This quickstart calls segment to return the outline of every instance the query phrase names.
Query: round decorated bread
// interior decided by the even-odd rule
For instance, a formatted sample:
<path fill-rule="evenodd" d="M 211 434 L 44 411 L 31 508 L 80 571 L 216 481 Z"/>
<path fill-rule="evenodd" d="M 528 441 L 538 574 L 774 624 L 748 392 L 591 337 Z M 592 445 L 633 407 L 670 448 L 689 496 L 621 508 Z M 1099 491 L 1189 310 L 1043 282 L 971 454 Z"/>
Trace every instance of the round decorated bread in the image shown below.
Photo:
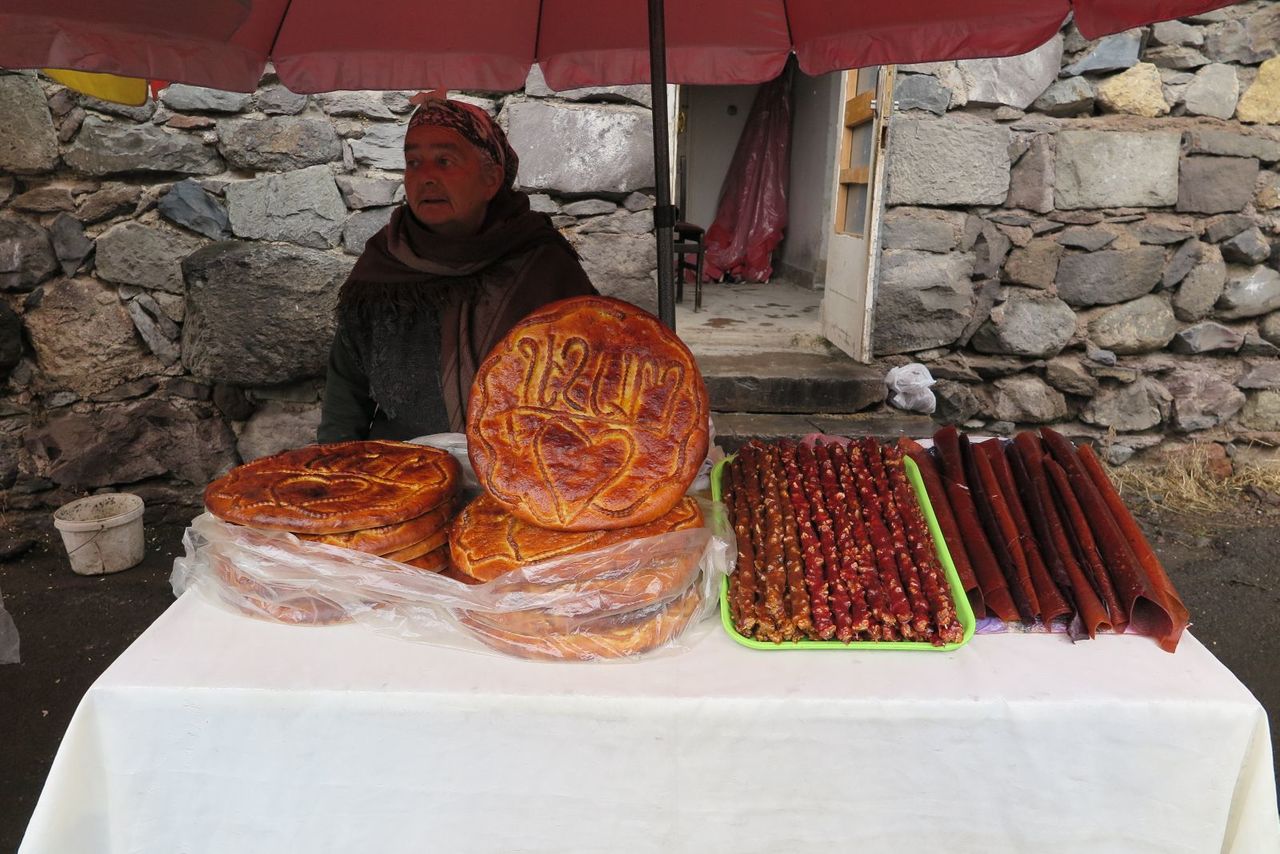
<path fill-rule="evenodd" d="M 236 468 L 207 486 L 204 498 L 207 510 L 225 521 L 258 528 L 314 534 L 333 534 L 391 525 L 421 516 L 455 495 L 461 467 L 447 451 L 411 443 L 373 440 L 307 446 L 256 460 Z"/>
<path fill-rule="evenodd" d="M 209 558 L 211 566 L 225 585 L 235 593 L 234 602 L 244 613 L 293 625 L 324 625 L 351 621 L 351 617 L 343 607 L 323 597 L 308 594 L 291 586 L 275 586 L 255 578 L 237 568 L 233 561 L 220 553 L 212 552 Z"/>
<path fill-rule="evenodd" d="M 524 658 L 551 660 L 586 660 L 617 658 L 643 653 L 669 642 L 694 618 L 702 601 L 701 590 L 695 583 L 674 600 L 634 611 L 584 621 L 570 618 L 561 618 L 534 611 L 498 613 L 460 612 L 459 621 L 481 641 L 494 649 Z"/>
<path fill-rule="evenodd" d="M 589 531 L 639 526 L 663 516 L 675 506 L 695 477 L 708 446 L 708 394 L 689 348 L 654 316 L 624 301 L 593 296 L 572 298 L 549 304 L 526 317 L 492 350 L 475 375 L 469 400 L 467 430 L 469 455 L 482 488 L 518 517 L 540 527 L 564 531 Z"/>
<path fill-rule="evenodd" d="M 422 515 L 401 523 L 336 534 L 299 534 L 299 539 L 331 545 L 377 555 L 389 555 L 420 542 L 448 528 L 455 505 L 451 499 Z"/>
<path fill-rule="evenodd" d="M 461 572 L 481 581 L 489 581 L 522 566 L 555 559 L 567 555 L 601 549 L 622 542 L 686 529 L 703 527 L 703 517 L 697 502 L 689 497 L 681 498 L 672 510 L 652 522 L 627 528 L 578 532 L 557 531 L 534 526 L 514 515 L 490 495 L 484 494 L 468 504 L 454 521 L 450 531 L 449 544 L 454 566 Z"/>

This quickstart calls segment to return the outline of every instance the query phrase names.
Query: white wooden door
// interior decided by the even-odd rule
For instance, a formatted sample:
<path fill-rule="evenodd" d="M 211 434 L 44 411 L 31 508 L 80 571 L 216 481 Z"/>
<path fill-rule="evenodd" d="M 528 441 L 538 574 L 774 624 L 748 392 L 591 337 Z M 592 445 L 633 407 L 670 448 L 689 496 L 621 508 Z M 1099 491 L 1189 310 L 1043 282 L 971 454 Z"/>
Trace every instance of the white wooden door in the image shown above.
<path fill-rule="evenodd" d="M 871 67 L 845 72 L 841 90 L 841 113 L 835 129 L 839 135 L 838 158 L 831 174 L 835 189 L 822 309 L 823 336 L 857 360 L 870 361 L 871 311 L 873 303 L 875 262 L 879 255 L 878 222 L 883 206 L 879 193 L 884 167 L 885 118 L 891 110 L 893 67 Z"/>

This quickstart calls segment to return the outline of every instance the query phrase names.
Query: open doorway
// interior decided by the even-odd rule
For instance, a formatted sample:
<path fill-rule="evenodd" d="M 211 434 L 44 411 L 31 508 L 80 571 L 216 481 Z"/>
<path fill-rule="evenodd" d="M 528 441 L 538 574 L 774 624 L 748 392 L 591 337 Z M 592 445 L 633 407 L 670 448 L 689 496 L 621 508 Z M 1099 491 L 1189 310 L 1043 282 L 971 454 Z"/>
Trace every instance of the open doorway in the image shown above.
<path fill-rule="evenodd" d="M 834 345 L 856 359 L 869 361 L 870 309 L 878 241 L 879 189 L 883 172 L 883 120 L 893 75 L 876 68 L 811 77 L 797 72 L 794 84 L 787 230 L 774 256 L 771 284 L 789 291 L 781 302 L 794 307 L 810 327 L 799 333 L 788 323 L 789 335 L 809 348 Z M 727 173 L 759 86 L 683 86 L 679 88 L 675 146 L 676 181 L 675 198 L 683 219 L 708 229 L 713 222 Z M 704 284 L 704 304 L 712 310 L 733 300 L 734 286 Z M 736 324 L 751 323 L 738 306 Z M 769 289 L 751 289 L 756 303 Z M 759 333 L 768 340 L 771 328 L 761 326 Z"/>

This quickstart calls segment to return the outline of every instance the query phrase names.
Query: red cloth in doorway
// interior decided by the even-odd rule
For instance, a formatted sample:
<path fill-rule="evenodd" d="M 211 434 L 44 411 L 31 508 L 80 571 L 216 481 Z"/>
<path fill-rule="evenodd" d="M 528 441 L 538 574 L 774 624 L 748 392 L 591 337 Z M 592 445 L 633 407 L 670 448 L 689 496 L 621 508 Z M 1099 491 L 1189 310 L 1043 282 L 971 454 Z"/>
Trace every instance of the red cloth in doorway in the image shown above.
<path fill-rule="evenodd" d="M 772 272 L 771 255 L 783 237 L 788 218 L 787 193 L 789 178 L 789 153 L 792 119 L 792 89 L 793 67 L 790 63 L 780 76 L 762 85 L 758 91 L 726 177 L 714 222 L 707 233 L 704 278 L 718 281 L 726 273 L 737 279 L 754 282 L 768 281 Z"/>

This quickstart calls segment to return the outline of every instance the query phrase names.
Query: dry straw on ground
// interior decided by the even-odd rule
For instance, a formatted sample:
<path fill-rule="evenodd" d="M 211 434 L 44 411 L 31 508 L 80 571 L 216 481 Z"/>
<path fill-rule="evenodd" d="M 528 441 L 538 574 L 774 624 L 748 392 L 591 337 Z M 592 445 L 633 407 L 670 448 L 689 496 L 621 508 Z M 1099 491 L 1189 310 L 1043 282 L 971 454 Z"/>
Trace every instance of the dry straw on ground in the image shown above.
<path fill-rule="evenodd" d="M 1275 505 L 1280 499 L 1280 460 L 1260 461 L 1235 461 L 1231 475 L 1224 477 L 1215 468 L 1221 465 L 1221 455 L 1207 444 L 1190 446 L 1151 463 L 1137 461 L 1120 467 L 1109 468 L 1109 474 L 1127 503 L 1132 507 L 1147 506 L 1180 513 L 1222 514 L 1246 506 Z"/>

